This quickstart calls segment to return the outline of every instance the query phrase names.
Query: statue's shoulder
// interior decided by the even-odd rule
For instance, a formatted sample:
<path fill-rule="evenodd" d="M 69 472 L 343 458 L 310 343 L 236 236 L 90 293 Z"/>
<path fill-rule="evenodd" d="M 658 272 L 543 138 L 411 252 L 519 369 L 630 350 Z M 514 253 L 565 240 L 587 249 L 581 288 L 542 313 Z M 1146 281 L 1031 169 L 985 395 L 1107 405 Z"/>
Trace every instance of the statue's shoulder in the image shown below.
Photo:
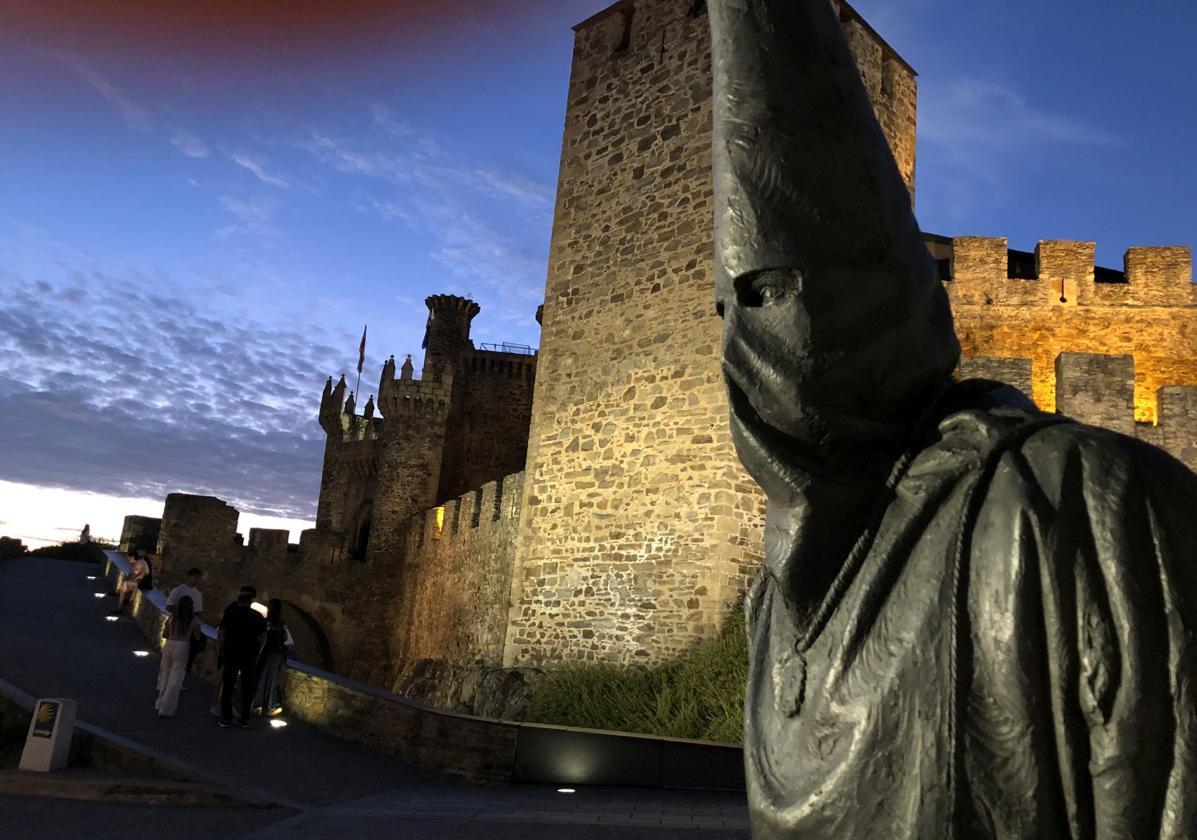
<path fill-rule="evenodd" d="M 1176 487 L 1197 494 L 1197 476 L 1169 453 L 1127 434 L 1078 422 L 1070 418 L 1041 411 L 1023 393 L 1009 385 L 983 380 L 970 380 L 955 384 L 945 399 L 945 412 L 939 427 L 945 441 L 957 446 L 966 445 L 973 449 L 978 462 L 1004 462 L 1048 492 L 1049 498 L 1068 491 L 1068 484 L 1104 482 L 1106 492 L 1125 491 L 1141 483 L 1145 488 Z"/>

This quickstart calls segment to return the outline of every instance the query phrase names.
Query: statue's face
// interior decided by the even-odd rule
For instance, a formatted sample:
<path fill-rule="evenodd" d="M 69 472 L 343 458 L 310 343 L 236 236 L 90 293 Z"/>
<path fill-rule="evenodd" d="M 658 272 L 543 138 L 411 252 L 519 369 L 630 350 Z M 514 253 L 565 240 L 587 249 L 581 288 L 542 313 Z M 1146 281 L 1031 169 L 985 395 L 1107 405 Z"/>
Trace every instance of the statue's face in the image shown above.
<path fill-rule="evenodd" d="M 937 333 L 923 313 L 932 308 L 898 294 L 862 293 L 861 289 L 883 290 L 896 287 L 883 266 L 865 263 L 842 269 L 823 269 L 814 274 L 791 268 L 756 271 L 717 285 L 717 308 L 723 319 L 723 369 L 729 395 L 733 435 L 742 460 L 759 482 L 782 475 L 790 488 L 813 475 L 843 481 L 846 461 L 901 445 L 919 404 L 911 399 L 927 389 L 928 367 L 919 360 L 934 352 Z"/>

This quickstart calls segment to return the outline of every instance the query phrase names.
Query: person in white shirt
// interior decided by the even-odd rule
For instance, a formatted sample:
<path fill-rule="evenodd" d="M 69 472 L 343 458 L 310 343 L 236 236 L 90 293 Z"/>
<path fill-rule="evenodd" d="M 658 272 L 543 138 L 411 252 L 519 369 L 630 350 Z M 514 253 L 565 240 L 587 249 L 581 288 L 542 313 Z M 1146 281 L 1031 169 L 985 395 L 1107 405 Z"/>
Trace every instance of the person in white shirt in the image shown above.
<path fill-rule="evenodd" d="M 194 615 L 197 621 L 202 620 L 203 604 L 203 594 L 197 587 L 203 576 L 202 570 L 193 566 L 185 575 L 185 582 L 173 588 L 167 598 L 166 609 L 171 615 L 175 614 L 179 602 L 182 597 L 189 597 L 192 602 Z M 186 663 L 185 674 L 191 674 L 197 656 L 206 648 L 206 639 L 201 632 L 190 636 L 190 647 Z"/>

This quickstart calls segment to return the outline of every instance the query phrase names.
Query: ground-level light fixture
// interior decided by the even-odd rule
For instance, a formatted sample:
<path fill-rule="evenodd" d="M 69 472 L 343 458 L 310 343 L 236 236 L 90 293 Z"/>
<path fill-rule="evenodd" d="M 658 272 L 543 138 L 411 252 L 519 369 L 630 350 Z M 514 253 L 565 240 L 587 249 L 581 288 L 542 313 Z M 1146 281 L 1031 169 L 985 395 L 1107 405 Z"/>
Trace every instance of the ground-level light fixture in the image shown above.
<path fill-rule="evenodd" d="M 88 575 L 86 580 L 93 581 L 97 580 L 97 576 L 92 575 Z"/>
<path fill-rule="evenodd" d="M 269 721 L 271 727 L 277 729 L 285 728 L 288 725 L 286 721 L 278 718 L 275 718 Z"/>
<path fill-rule="evenodd" d="M 106 593 L 100 592 L 96 592 L 98 593 L 94 593 L 94 597 L 98 598 L 102 598 L 106 597 Z"/>
<path fill-rule="evenodd" d="M 104 618 L 109 622 L 115 622 L 119 620 L 119 616 L 109 615 Z"/>
<path fill-rule="evenodd" d="M 571 794 L 577 791 L 573 788 L 562 787 L 564 788 L 558 788 L 557 791 L 558 793 L 567 794 Z"/>
<path fill-rule="evenodd" d="M 150 652 L 146 650 L 134 650 L 133 654 L 138 657 L 146 657 L 150 655 Z"/>

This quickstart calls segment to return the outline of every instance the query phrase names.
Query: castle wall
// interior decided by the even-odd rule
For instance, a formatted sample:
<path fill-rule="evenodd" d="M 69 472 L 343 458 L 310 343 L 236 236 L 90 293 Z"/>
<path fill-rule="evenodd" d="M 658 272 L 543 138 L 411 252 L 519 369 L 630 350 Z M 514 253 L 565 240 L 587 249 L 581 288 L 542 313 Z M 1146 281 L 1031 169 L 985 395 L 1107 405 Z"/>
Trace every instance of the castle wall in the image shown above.
<path fill-rule="evenodd" d="M 446 439 L 437 501 L 454 498 L 474 488 L 524 469 L 537 361 L 537 356 L 477 350 L 471 350 L 460 355 L 454 364 L 452 407 L 446 426 Z"/>
<path fill-rule="evenodd" d="M 1034 278 L 1012 280 L 1006 239 L 962 236 L 951 241 L 951 280 L 946 284 L 964 356 L 1030 358 L 1032 369 L 1031 397 L 1046 411 L 1057 408 L 1055 362 L 1061 352 L 1133 356 L 1135 373 L 1134 390 L 1135 420 L 1150 423 L 1157 419 L 1157 393 L 1162 387 L 1197 385 L 1197 287 L 1192 282 L 1191 253 L 1188 248 L 1133 248 L 1126 252 L 1124 282 L 1096 282 L 1093 242 L 1044 241 L 1036 249 Z"/>
<path fill-rule="evenodd" d="M 241 550 L 236 541 L 238 514 L 237 510 L 216 497 L 173 493 L 166 496 L 156 549 L 155 582 L 159 588 L 168 589 L 181 582 L 187 570 L 193 566 L 201 569 L 207 574 Z"/>
<path fill-rule="evenodd" d="M 420 660 L 435 660 L 455 665 L 500 665 L 507 627 L 516 529 L 518 525 L 523 473 L 506 476 L 412 518 L 409 525 L 397 601 L 387 610 L 394 672 L 387 686 L 395 685 L 407 667 Z"/>
<path fill-rule="evenodd" d="M 162 519 L 132 515 L 124 518 L 121 536 L 118 548 L 121 552 L 126 553 L 141 551 L 151 554 L 156 553 L 158 540 Z"/>
<path fill-rule="evenodd" d="M 720 323 L 714 312 L 712 263 L 711 78 L 708 21 L 692 0 L 640 0 L 618 4 L 577 27 L 554 222 L 506 663 L 531 664 L 562 659 L 646 662 L 674 657 L 715 632 L 728 604 L 736 599 L 761 559 L 763 499 L 737 461 L 728 430 L 726 400 L 719 365 Z M 849 33 L 873 96 L 902 100 L 876 103 L 909 183 L 913 177 L 914 75 L 859 23 Z"/>

